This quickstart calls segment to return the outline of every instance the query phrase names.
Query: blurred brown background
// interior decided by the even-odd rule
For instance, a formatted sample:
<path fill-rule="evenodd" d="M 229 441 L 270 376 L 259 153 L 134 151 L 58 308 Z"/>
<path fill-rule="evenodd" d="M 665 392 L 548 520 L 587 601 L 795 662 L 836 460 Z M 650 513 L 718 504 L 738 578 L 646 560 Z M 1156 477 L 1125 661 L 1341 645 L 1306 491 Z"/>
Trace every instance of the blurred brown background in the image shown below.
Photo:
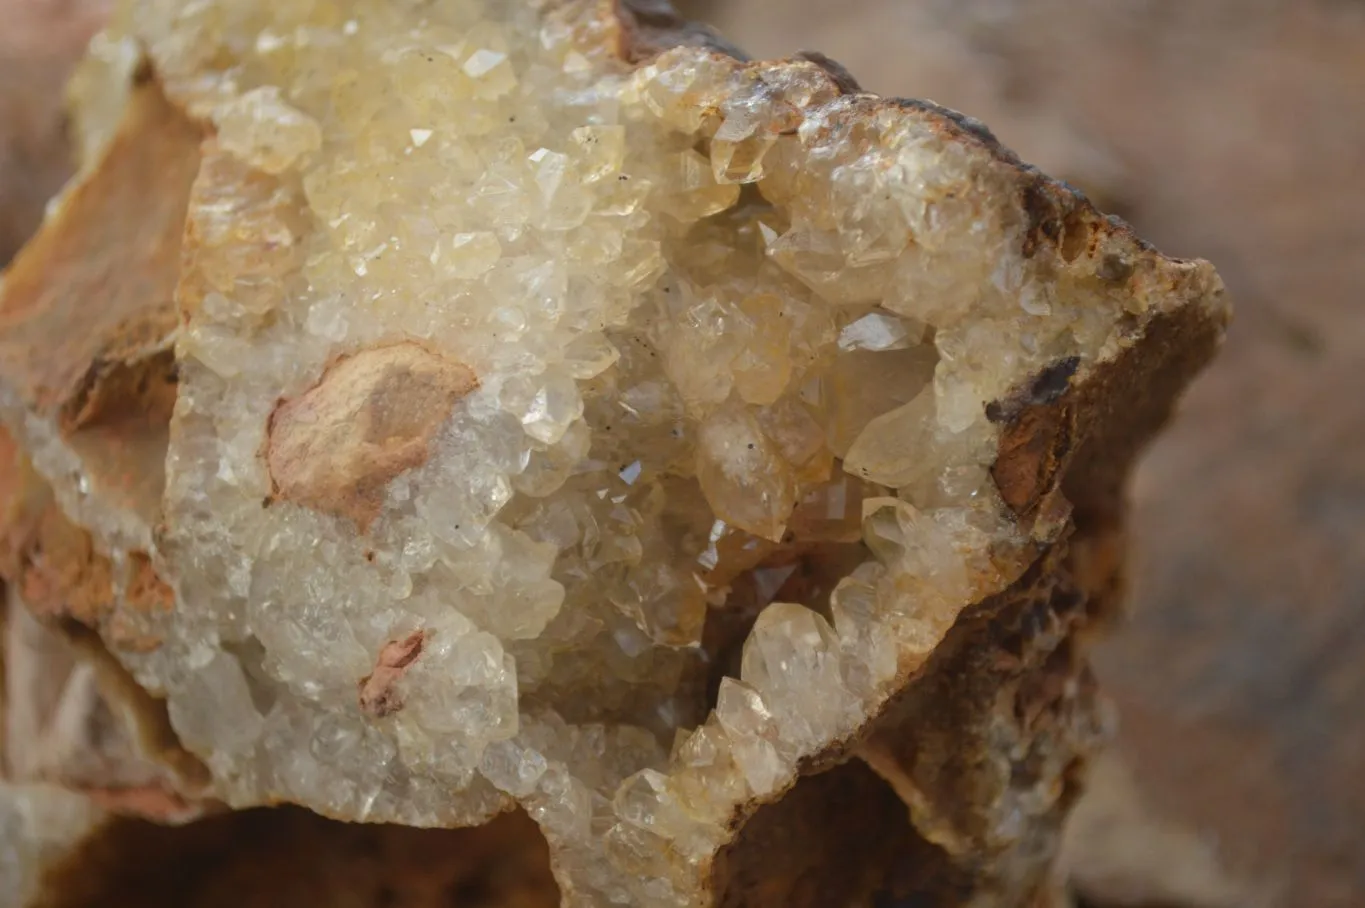
<path fill-rule="evenodd" d="M 5 263 L 33 228 L 48 198 L 61 186 L 70 165 L 63 144 L 62 104 L 64 84 L 72 62 L 83 50 L 92 32 L 98 28 L 114 0 L 0 0 L 0 264 Z"/>
<path fill-rule="evenodd" d="M 868 89 L 884 94 L 931 98 L 984 120 L 1024 158 L 1086 190 L 1170 254 L 1207 257 L 1218 264 L 1238 304 L 1237 320 L 1221 359 L 1188 396 L 1178 421 L 1147 457 L 1135 488 L 1134 617 L 1100 656 L 1100 672 L 1121 708 L 1120 748 L 1151 810 L 1193 832 L 1258 893 L 1288 908 L 1365 906 L 1365 4 L 1349 0 L 696 0 L 680 4 L 760 57 L 816 48 L 847 65 Z M 32 226 L 62 175 L 59 104 L 63 73 L 107 3 L 102 0 L 0 0 L 0 261 Z"/>

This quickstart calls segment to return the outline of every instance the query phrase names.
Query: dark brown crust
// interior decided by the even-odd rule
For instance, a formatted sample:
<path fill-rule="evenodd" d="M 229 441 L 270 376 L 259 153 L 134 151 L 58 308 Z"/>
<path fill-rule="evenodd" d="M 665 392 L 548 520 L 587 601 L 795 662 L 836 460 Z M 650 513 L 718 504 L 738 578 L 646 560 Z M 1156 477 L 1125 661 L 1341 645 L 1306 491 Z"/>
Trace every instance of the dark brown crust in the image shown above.
<path fill-rule="evenodd" d="M 1055 895 L 1047 864 L 1036 859 L 1055 848 L 1065 816 L 1079 791 L 1079 769 L 1100 739 L 1102 717 L 1093 679 L 1077 642 L 1090 621 L 1087 598 L 1068 568 L 1068 546 L 1064 542 L 1048 550 L 1025 575 L 1004 591 L 968 609 L 925 663 L 854 741 L 846 741 L 804 764 L 796 787 L 775 803 L 745 806 L 734 820 L 738 837 L 717 855 L 710 880 L 720 905 L 783 905 L 805 894 L 837 891 L 874 894 L 879 903 L 955 908 L 979 897 L 1000 904 L 1050 904 Z M 868 789 L 869 811 L 802 795 L 855 756 L 867 761 L 909 807 L 914 830 L 886 819 L 872 806 L 888 791 L 876 785 Z M 1050 755 L 1064 765 L 1057 802 L 1032 820 L 1018 839 L 997 833 L 989 813 L 1014 784 L 1024 785 L 1041 757 Z M 1013 733 L 1030 747 L 1016 766 L 1001 766 L 997 750 L 1002 718 L 1013 723 Z M 869 826 L 897 844 L 880 864 L 856 844 Z M 806 848 L 842 856 L 832 860 L 803 858 Z"/>
<path fill-rule="evenodd" d="M 1076 431 L 1076 411 L 1071 407 L 1059 403 L 1029 406 L 1009 422 L 1001 438 L 997 459 L 992 468 L 992 475 L 1002 499 L 1022 520 L 1029 520 L 1036 511 L 1046 494 L 1056 487 L 1074 449 Z"/>
<path fill-rule="evenodd" d="M 694 46 L 703 47 L 742 60 L 748 59 L 740 49 L 726 41 L 708 26 L 687 20 L 678 13 L 667 0 L 613 0 L 613 10 L 621 29 L 618 55 L 628 63 L 640 63 L 670 48 L 681 46 Z"/>
<path fill-rule="evenodd" d="M 958 903 L 944 899 L 966 889 L 968 881 L 941 849 L 922 837 L 911 824 L 904 805 L 889 786 L 861 761 L 853 760 L 802 778 L 781 800 L 760 807 L 745 823 L 739 837 L 716 856 L 713 875 L 717 907 L 779 906 L 783 908 L 819 908 L 852 904 L 938 906 Z"/>
<path fill-rule="evenodd" d="M 414 908 L 551 908 L 560 904 L 560 894 L 550 871 L 546 843 L 533 821 L 522 812 L 504 814 L 478 828 L 446 830 L 333 821 L 294 806 L 218 812 L 183 826 L 170 826 L 124 817 L 109 817 L 77 848 L 48 871 L 43 894 L 34 904 L 49 908 L 222 908 L 227 905 L 269 908 L 285 905 Z"/>
<path fill-rule="evenodd" d="M 63 408 L 59 424 L 66 434 L 101 424 L 124 422 L 131 419 L 143 420 L 152 425 L 168 424 L 175 402 L 177 379 L 176 363 L 172 351 L 166 348 L 133 363 L 125 360 L 102 361 L 94 363 Z"/>
<path fill-rule="evenodd" d="M 985 411 L 989 420 L 996 423 L 1009 423 L 1015 421 L 1026 407 L 1045 406 L 1054 402 L 1065 394 L 1080 364 L 1079 357 L 1072 356 L 1059 360 L 1041 371 L 1025 386 L 1003 400 L 993 401 L 986 405 Z"/>
<path fill-rule="evenodd" d="M 976 897 L 990 896 L 1004 904 L 1042 898 L 1050 883 L 1047 862 L 1038 859 L 1054 850 L 1069 808 L 1079 793 L 1079 770 L 1102 739 L 1102 719 L 1095 684 L 1077 640 L 1088 621 L 1087 597 L 1067 568 L 1067 544 L 1052 547 L 1010 588 L 963 613 L 917 677 L 875 722 L 861 752 L 903 793 L 917 826 L 942 845 Z M 1039 805 L 1012 830 L 997 820 L 1010 810 L 1009 799 L 1035 789 L 1055 791 L 1055 801 Z M 1017 750 L 1000 743 L 1003 736 L 1016 743 Z M 937 902 L 947 908 L 969 900 Z"/>
<path fill-rule="evenodd" d="M 804 50 L 794 54 L 794 59 L 812 63 L 820 67 L 831 79 L 841 94 L 849 95 L 862 93 L 862 89 L 854 76 L 842 65 L 820 52 L 809 50 Z"/>

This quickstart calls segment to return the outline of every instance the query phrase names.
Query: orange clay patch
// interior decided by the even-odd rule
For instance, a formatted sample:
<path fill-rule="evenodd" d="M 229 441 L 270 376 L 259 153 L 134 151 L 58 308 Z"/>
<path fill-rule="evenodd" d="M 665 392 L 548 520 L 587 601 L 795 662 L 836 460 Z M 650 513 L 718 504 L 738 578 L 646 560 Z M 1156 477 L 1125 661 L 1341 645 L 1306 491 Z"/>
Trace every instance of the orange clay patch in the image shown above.
<path fill-rule="evenodd" d="M 315 388 L 279 404 L 270 418 L 265 454 L 276 497 L 325 513 L 352 519 L 363 533 L 381 510 L 386 485 L 395 477 L 424 463 L 429 458 L 431 441 L 456 404 L 479 385 L 476 375 L 466 366 L 437 354 L 415 342 L 407 341 L 361 350 L 330 365 Z"/>

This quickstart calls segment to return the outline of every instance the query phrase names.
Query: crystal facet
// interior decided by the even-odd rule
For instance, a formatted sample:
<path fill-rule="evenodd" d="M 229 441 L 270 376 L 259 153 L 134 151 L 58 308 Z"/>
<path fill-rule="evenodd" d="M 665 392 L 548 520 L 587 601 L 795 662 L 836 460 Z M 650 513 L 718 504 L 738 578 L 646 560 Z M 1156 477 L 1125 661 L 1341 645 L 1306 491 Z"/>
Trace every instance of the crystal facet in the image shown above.
<path fill-rule="evenodd" d="M 1000 595 L 1066 546 L 1070 510 L 1060 480 L 1078 444 L 1122 406 L 1086 404 L 1100 377 L 1154 348 L 1142 333 L 1160 317 L 1216 326 L 1223 313 L 1218 282 L 1206 265 L 1164 259 L 962 123 L 930 106 L 881 102 L 812 60 L 753 65 L 693 44 L 661 51 L 601 2 L 131 0 L 115 31 L 146 49 L 151 77 L 129 85 L 118 130 L 85 127 L 87 165 L 5 281 L 3 309 L 41 316 L 0 320 L 0 412 L 33 461 L 32 487 L 55 499 L 40 554 L 77 551 L 89 567 L 34 579 L 42 559 L 14 562 L 30 606 L 91 627 L 142 688 L 164 697 L 178 742 L 206 766 L 198 794 L 237 807 L 292 801 L 333 817 L 424 826 L 475 825 L 516 804 L 546 835 L 566 905 L 699 906 L 719 897 L 712 864 L 761 804 L 781 799 L 803 773 L 861 755 L 929 827 L 940 806 L 908 776 L 940 749 L 892 760 L 873 734 L 939 677 L 923 672 L 951 629 L 974 632 L 968 606 Z M 1026 837 L 1064 803 L 1061 757 L 1026 767 L 1042 777 L 996 824 L 1045 860 L 1050 848 Z M 1025 745 L 996 730 L 991 756 L 952 769 L 1023 778 Z M 1080 758 L 1090 739 L 1078 731 L 1056 750 Z M 967 832 L 926 832 L 951 853 Z M 1131 261 L 1121 285 L 1100 264 Z M 1061 646 L 1040 618 L 1026 632 Z"/>

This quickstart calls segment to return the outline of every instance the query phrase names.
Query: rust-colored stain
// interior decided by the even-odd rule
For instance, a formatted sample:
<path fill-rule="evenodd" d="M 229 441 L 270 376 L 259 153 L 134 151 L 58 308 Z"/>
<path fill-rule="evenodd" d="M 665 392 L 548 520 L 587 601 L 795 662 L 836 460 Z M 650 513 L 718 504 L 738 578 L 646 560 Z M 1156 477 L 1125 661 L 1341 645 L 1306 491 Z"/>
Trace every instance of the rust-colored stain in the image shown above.
<path fill-rule="evenodd" d="M 396 686 L 422 652 L 427 635 L 427 631 L 419 630 L 410 634 L 402 640 L 388 642 L 380 651 L 374 671 L 360 680 L 358 686 L 360 710 L 366 715 L 376 719 L 386 717 L 401 709 L 403 702 Z"/>
<path fill-rule="evenodd" d="M 293 399 L 282 401 L 270 416 L 264 452 L 275 492 L 273 497 L 351 520 L 364 532 L 382 509 L 386 485 L 397 476 L 427 461 L 433 439 L 459 401 L 478 386 L 478 379 L 468 367 L 432 351 L 416 341 L 405 341 L 363 349 L 334 361 L 314 387 Z"/>

